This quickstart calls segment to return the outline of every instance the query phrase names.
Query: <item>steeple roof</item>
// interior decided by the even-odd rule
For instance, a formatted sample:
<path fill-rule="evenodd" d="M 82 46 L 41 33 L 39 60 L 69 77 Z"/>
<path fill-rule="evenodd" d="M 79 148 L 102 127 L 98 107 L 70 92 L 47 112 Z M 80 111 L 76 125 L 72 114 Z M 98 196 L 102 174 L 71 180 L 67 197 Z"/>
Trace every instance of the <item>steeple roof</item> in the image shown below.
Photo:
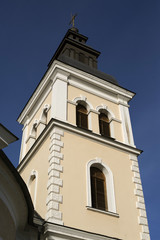
<path fill-rule="evenodd" d="M 87 45 L 86 44 L 86 43 L 88 39 L 87 37 L 79 33 L 78 29 L 74 27 L 72 27 L 72 28 L 68 30 L 62 41 L 56 51 L 49 63 L 48 66 L 49 68 L 54 60 L 58 60 L 64 63 L 69 65 L 86 72 L 102 79 L 106 81 L 108 81 L 114 84 L 118 85 L 118 83 L 115 78 L 108 74 L 102 72 L 97 69 L 97 65 L 98 59 L 100 52 L 94 49 Z"/>

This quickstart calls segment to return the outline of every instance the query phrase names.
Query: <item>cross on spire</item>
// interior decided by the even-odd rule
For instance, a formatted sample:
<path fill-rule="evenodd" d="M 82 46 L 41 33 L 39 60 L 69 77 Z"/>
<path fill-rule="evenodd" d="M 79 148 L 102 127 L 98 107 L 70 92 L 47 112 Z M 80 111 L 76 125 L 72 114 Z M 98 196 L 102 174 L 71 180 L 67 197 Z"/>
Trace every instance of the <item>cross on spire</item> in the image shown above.
<path fill-rule="evenodd" d="M 72 23 L 72 27 L 75 27 L 75 19 L 77 15 L 77 14 L 72 15 L 71 13 L 71 21 L 69 23 L 70 26 Z"/>

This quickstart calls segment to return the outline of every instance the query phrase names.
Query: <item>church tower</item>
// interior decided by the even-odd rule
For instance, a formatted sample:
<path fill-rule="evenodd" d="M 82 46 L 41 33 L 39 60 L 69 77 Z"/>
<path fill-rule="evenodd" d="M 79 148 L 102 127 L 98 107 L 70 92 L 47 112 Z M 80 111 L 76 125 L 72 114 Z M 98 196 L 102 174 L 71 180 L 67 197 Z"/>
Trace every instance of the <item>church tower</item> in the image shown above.
<path fill-rule="evenodd" d="M 107 240 L 112 239 L 135 240 L 150 240 L 142 187 L 137 158 L 141 151 L 135 147 L 129 112 L 129 101 L 134 97 L 134 93 L 120 86 L 113 77 L 98 70 L 97 63 L 100 52 L 87 45 L 87 37 L 79 33 L 75 27 L 69 29 L 48 65 L 48 69 L 18 118 L 18 122 L 24 126 L 21 146 L 20 161 L 18 170 L 27 185 L 31 195 L 35 210 L 44 220 L 43 225 L 43 239 L 74 239 Z"/>

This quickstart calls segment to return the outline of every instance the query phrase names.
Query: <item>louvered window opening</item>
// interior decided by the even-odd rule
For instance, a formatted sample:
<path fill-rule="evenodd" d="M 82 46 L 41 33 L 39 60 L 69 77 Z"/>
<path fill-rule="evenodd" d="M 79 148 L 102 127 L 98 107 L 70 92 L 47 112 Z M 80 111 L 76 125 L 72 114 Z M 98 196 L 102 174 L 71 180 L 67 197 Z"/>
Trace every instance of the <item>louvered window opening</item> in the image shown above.
<path fill-rule="evenodd" d="M 106 137 L 110 137 L 110 131 L 109 120 L 106 114 L 102 113 L 100 113 L 99 117 L 99 121 L 100 133 L 101 135 Z"/>
<path fill-rule="evenodd" d="M 77 126 L 81 128 L 88 129 L 88 114 L 87 110 L 83 105 L 79 104 L 78 104 L 76 108 L 76 122 Z"/>
<path fill-rule="evenodd" d="M 106 182 L 105 177 L 102 171 L 95 167 L 91 167 L 91 191 L 92 203 L 92 207 L 95 208 L 106 211 L 108 210 L 107 197 L 106 186 Z"/>

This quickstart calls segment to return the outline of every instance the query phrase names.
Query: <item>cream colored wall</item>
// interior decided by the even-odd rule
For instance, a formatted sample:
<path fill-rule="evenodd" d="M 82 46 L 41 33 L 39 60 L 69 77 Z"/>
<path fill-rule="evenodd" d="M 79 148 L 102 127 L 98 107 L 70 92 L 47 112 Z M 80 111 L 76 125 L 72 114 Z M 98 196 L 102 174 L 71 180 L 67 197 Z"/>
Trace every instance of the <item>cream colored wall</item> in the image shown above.
<path fill-rule="evenodd" d="M 32 118 L 28 125 L 28 129 L 27 136 L 26 140 L 28 138 L 31 132 L 32 128 L 33 125 L 35 120 L 38 120 L 39 121 L 41 117 L 42 111 L 43 113 L 43 109 L 46 103 L 47 104 L 51 105 L 51 91 L 46 98 L 40 106 L 38 110 Z M 51 116 L 51 108 L 50 108 L 47 114 L 47 124 L 50 120 Z M 30 148 L 30 141 L 27 141 L 26 146 L 26 154 Z"/>
<path fill-rule="evenodd" d="M 48 162 L 49 152 L 50 140 L 48 136 L 39 147 L 38 151 L 34 153 L 30 160 L 20 172 L 20 174 L 24 180 L 27 185 L 30 177 L 30 175 L 32 170 L 36 170 L 38 174 L 38 181 L 37 187 L 36 204 L 35 209 L 41 216 L 41 217 L 45 218 L 46 210 L 47 187 L 48 177 L 48 169 L 49 165 Z M 31 189 L 31 195 L 33 201 L 33 189 Z"/>
<path fill-rule="evenodd" d="M 118 122 L 114 121 L 113 123 L 114 129 L 114 138 L 118 141 L 123 142 L 122 131 L 122 124 Z"/>
<path fill-rule="evenodd" d="M 62 212 L 63 216 L 64 225 L 88 231 L 115 237 L 122 239 L 132 240 L 139 239 L 140 228 L 138 224 L 138 211 L 136 208 L 136 201 L 134 193 L 134 185 L 132 181 L 131 163 L 128 154 L 119 150 L 101 143 L 96 142 L 79 135 L 79 136 L 73 133 L 65 132 L 64 135 L 64 147 L 62 151 L 64 155 L 64 159 L 61 163 L 63 167 L 63 173 L 60 175 L 63 180 L 63 186 L 61 189 L 61 193 L 63 196 L 63 204 L 60 205 L 60 211 Z M 112 171 L 114 179 L 115 193 L 117 212 L 119 214 L 119 218 L 101 213 L 92 211 L 87 209 L 87 195 L 86 172 L 86 166 L 89 161 L 96 158 L 96 157 L 101 158 L 103 163 L 107 165 Z"/>
<path fill-rule="evenodd" d="M 103 104 L 104 105 L 106 105 L 110 111 L 114 114 L 116 119 L 120 120 L 119 105 L 115 103 L 105 99 L 101 97 L 99 97 L 95 95 L 85 91 L 69 85 L 68 88 L 68 100 L 71 101 L 72 101 L 77 97 L 84 96 L 86 97 L 88 102 L 93 106 L 94 110 L 96 110 L 96 106 L 97 107 Z M 114 133 L 116 140 L 121 141 L 123 141 L 122 132 L 122 128 L 121 123 L 113 121 L 114 129 Z M 75 105 L 73 105 L 69 102 L 68 103 L 68 121 L 73 124 L 76 124 L 75 116 L 76 114 L 75 109 Z M 97 120 L 95 114 L 91 114 L 91 116 L 92 128 L 93 132 L 98 133 L 99 131 L 99 126 L 97 126 Z"/>

